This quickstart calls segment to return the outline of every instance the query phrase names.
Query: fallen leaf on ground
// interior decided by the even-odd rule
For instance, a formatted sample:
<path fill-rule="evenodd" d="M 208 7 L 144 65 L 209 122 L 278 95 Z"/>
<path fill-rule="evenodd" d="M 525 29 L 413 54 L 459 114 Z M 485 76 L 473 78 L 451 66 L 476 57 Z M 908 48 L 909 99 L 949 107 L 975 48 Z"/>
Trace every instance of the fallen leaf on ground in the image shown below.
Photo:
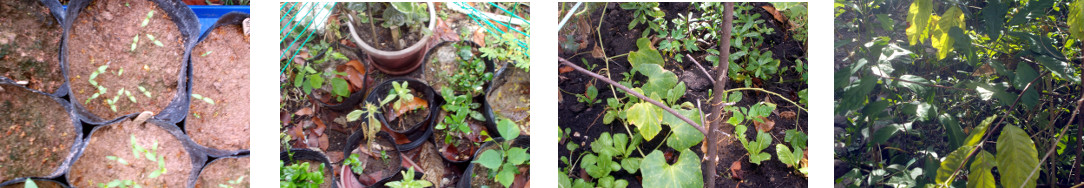
<path fill-rule="evenodd" d="M 738 180 L 742 180 L 743 178 L 743 174 L 741 170 L 742 167 L 741 166 L 740 160 L 738 161 L 734 161 L 730 167 L 731 177 L 732 178 Z"/>
<path fill-rule="evenodd" d="M 783 111 L 785 112 L 781 112 L 780 115 L 782 117 L 785 119 L 792 119 L 792 120 L 796 118 L 796 113 L 792 111 Z"/>
<path fill-rule="evenodd" d="M 326 129 L 326 125 L 323 122 L 319 117 L 314 117 L 313 116 L 312 121 L 314 124 L 315 125 L 312 130 L 316 135 L 317 136 L 323 136 Z"/>
<path fill-rule="evenodd" d="M 594 47 L 594 48 L 591 53 L 593 58 L 605 58 L 606 56 L 606 55 L 602 47 L 597 44 Z"/>
<path fill-rule="evenodd" d="M 755 125 L 758 131 L 764 132 L 768 132 L 772 130 L 774 127 L 774 121 L 771 120 L 764 117 L 757 117 L 760 118 L 763 122 L 763 123 L 755 121 L 754 122 Z"/>
<path fill-rule="evenodd" d="M 559 69 L 559 74 L 561 74 L 571 72 L 575 70 L 575 69 L 569 66 L 561 66 Z"/>
<path fill-rule="evenodd" d="M 439 37 L 438 38 L 445 41 L 458 41 L 460 40 L 459 36 L 457 32 L 447 25 L 444 19 L 436 19 L 436 23 L 434 27 L 434 35 Z"/>
<path fill-rule="evenodd" d="M 771 6 L 766 5 L 760 7 L 762 8 L 768 12 L 778 21 L 782 23 L 786 23 L 785 18 L 782 14 L 778 12 L 775 8 Z"/>
<path fill-rule="evenodd" d="M 424 108 L 428 106 L 428 102 L 426 100 L 416 96 L 415 95 L 414 99 L 409 102 L 405 102 L 401 104 L 400 108 L 396 109 L 394 109 L 395 111 L 395 116 L 390 117 L 388 121 L 392 121 L 393 120 L 397 118 L 394 118 L 402 115 L 412 110 L 420 108 Z"/>
<path fill-rule="evenodd" d="M 364 86 L 365 78 L 364 72 L 359 72 L 352 68 L 348 68 L 345 72 L 347 74 L 345 79 L 346 79 L 351 87 L 350 88 L 350 92 L 353 93 L 362 90 Z"/>
<path fill-rule="evenodd" d="M 480 48 L 481 47 L 485 47 L 486 43 L 485 42 L 485 35 L 486 37 L 485 28 L 483 27 L 479 27 L 472 35 L 472 41 L 478 44 Z"/>

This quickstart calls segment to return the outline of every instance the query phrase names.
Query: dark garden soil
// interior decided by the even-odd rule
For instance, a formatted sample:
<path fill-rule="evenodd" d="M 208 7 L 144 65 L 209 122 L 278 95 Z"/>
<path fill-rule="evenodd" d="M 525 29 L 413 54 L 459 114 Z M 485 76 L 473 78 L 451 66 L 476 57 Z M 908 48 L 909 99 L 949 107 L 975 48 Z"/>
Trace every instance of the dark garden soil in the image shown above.
<path fill-rule="evenodd" d="M 0 49 L 0 75 L 18 81 L 28 81 L 27 87 L 35 90 L 52 93 L 56 91 L 64 82 L 57 54 L 59 50 L 62 31 L 61 25 L 47 7 L 38 0 L 10 0 L 0 2 L 0 27 Z"/>
<path fill-rule="evenodd" d="M 69 150 L 76 141 L 78 135 L 65 107 L 52 98 L 20 87 L 5 84 L 0 86 L 0 182 L 20 177 L 39 177 L 50 176 L 69 156 Z"/>
<path fill-rule="evenodd" d="M 390 4 L 384 3 L 383 9 L 378 9 L 375 7 L 368 7 L 373 10 L 370 11 L 372 18 L 370 23 L 361 23 L 358 17 L 354 18 L 359 21 L 352 23 L 358 28 L 357 32 L 360 38 L 374 48 L 386 51 L 397 51 L 411 46 L 424 36 L 424 33 L 418 32 L 413 32 L 407 27 L 398 27 L 401 38 L 396 42 L 392 37 L 392 29 L 381 26 L 383 19 L 382 12 L 386 9 L 394 9 Z M 428 18 L 419 25 L 416 27 L 424 27 L 428 26 Z M 425 3 L 421 3 L 423 7 Z"/>
<path fill-rule="evenodd" d="M 367 142 L 368 141 L 362 140 L 357 147 L 353 150 L 351 154 L 355 153 L 359 155 L 359 161 L 365 165 L 364 175 L 358 177 L 358 179 L 365 185 L 371 185 L 385 177 L 395 176 L 401 169 L 401 165 L 400 161 L 402 156 L 398 154 L 395 144 L 390 141 L 378 136 L 378 139 L 372 142 L 372 146 L 366 146 Z M 350 153 L 343 156 L 346 157 L 350 157 Z M 383 158 L 386 153 L 387 158 Z"/>
<path fill-rule="evenodd" d="M 530 74 L 522 69 L 510 67 L 504 71 L 512 71 L 504 74 L 508 74 L 502 82 L 500 75 L 494 75 L 494 80 L 491 84 L 490 92 L 486 94 L 487 101 L 491 107 L 495 116 L 501 118 L 506 118 L 515 122 L 520 126 L 521 134 L 530 135 Z"/>
<path fill-rule="evenodd" d="M 72 101 L 82 103 L 87 110 L 101 118 L 108 119 L 122 115 L 146 111 L 158 112 L 168 105 L 176 92 L 178 75 L 183 65 L 184 40 L 176 25 L 169 17 L 167 13 L 150 1 L 138 1 L 98 0 L 92 2 L 77 15 L 68 15 L 75 18 L 69 37 L 67 55 L 70 68 L 69 76 L 72 88 Z M 97 86 L 92 85 L 89 78 L 101 66 L 108 66 L 105 73 L 99 74 L 94 80 L 106 89 L 101 96 L 88 100 L 99 91 Z M 140 26 L 151 10 L 155 12 L 145 27 Z M 107 100 L 115 99 L 116 110 L 111 110 Z M 133 37 L 138 38 L 136 50 L 132 50 Z M 144 87 L 151 96 L 147 97 L 137 87 Z M 148 35 L 152 36 L 164 46 L 157 46 Z M 118 94 L 120 90 L 125 90 L 124 96 Z M 129 100 L 127 96 L 132 96 L 136 101 Z"/>
<path fill-rule="evenodd" d="M 186 121 L 185 129 L 190 137 L 198 144 L 219 150 L 235 150 L 246 149 L 250 147 L 249 133 L 250 129 L 249 120 L 249 86 L 250 82 L 249 71 L 249 36 L 245 36 L 241 27 L 237 25 L 224 25 L 209 33 L 207 37 L 194 48 L 192 53 L 193 83 L 192 93 L 214 100 L 213 104 L 193 98 L 190 104 L 190 114 Z"/>
<path fill-rule="evenodd" d="M 97 187 L 99 183 L 107 183 L 114 180 L 133 180 L 137 184 L 145 186 L 154 185 L 163 185 L 171 187 L 181 187 L 188 186 L 187 182 L 193 169 L 192 162 L 189 153 L 178 139 L 164 129 L 156 125 L 149 123 L 138 124 L 132 121 L 123 121 L 117 124 L 101 127 L 94 131 L 88 140 L 84 151 L 80 157 L 72 166 L 68 178 L 74 187 Z M 135 157 L 131 137 L 135 137 L 136 143 L 147 150 L 157 145 L 156 156 L 164 157 L 166 173 L 156 178 L 147 177 L 158 168 L 158 163 L 145 158 L 146 153 L 141 152 Z M 106 156 L 114 156 L 125 160 L 129 165 L 125 165 L 113 160 L 109 160 Z"/>
<path fill-rule="evenodd" d="M 770 132 L 774 143 L 764 151 L 772 154 L 773 159 L 757 165 L 748 162 L 747 152 L 736 138 L 722 136 L 716 141 L 720 160 L 715 173 L 720 175 L 714 187 L 805 187 L 808 179 L 776 159 L 774 144 L 782 143 L 786 130 L 791 129 L 807 132 L 807 113 L 779 97 L 756 91 L 741 91 L 744 97 L 736 106 L 747 107 L 762 101 L 768 101 L 778 105 L 776 110 L 768 118 L 776 123 Z M 589 106 L 576 100 L 575 94 L 585 93 L 586 85 L 594 85 L 598 90 L 598 100 L 602 101 L 614 97 L 625 97 L 624 92 L 579 72 L 559 73 L 559 129 L 571 128 L 569 139 L 560 142 L 559 156 L 566 156 L 571 161 L 579 161 L 576 157 L 589 150 L 587 146 L 604 132 L 629 134 L 618 119 L 613 125 L 602 124 L 602 117 L 605 113 L 605 102 Z M 568 24 L 587 29 L 576 29 L 572 35 L 589 37 L 574 38 L 581 46 L 574 52 L 561 51 L 560 56 L 582 67 L 586 67 L 580 59 L 586 60 L 589 65 L 598 65 L 591 71 L 607 76 L 604 70 L 608 66 L 611 80 L 623 80 L 621 73 L 628 72 L 631 66 L 625 57 L 614 58 L 612 62 L 607 62 L 600 58 L 591 58 L 590 53 L 599 39 L 594 31 L 598 25 L 602 10 L 596 10 L 589 17 L 573 18 Z M 642 24 L 629 31 L 627 26 L 632 20 L 633 12 L 621 9 L 616 2 L 606 5 L 606 14 L 600 28 L 606 56 L 613 56 L 637 50 L 636 41 L 647 27 Z M 759 13 L 765 22 L 760 26 L 776 29 L 771 35 L 764 35 L 765 41 L 761 49 L 773 52 L 773 58 L 781 61 L 780 68 L 795 66 L 795 61 L 800 59 L 804 62 L 808 62 L 804 56 L 806 52 L 802 45 L 785 34 L 782 24 L 776 21 L 761 7 L 767 3 L 753 3 L 752 13 L 739 12 L 738 14 L 748 14 Z M 710 112 L 708 105 L 708 91 L 714 84 L 682 53 L 683 62 L 667 59 L 664 68 L 674 72 L 688 87 L 686 94 L 679 102 L 700 103 L 704 112 Z M 778 93 L 793 101 L 798 102 L 798 91 L 807 88 L 807 84 L 793 80 L 801 80 L 802 74 L 791 69 L 777 73 L 777 78 L 770 80 L 754 80 L 753 86 Z M 666 20 L 676 18 L 678 13 L 684 14 L 698 11 L 687 3 L 661 3 L 659 8 L 666 12 Z M 716 75 L 712 63 L 704 59 L 706 52 L 690 53 L 712 76 Z M 650 150 L 661 144 L 664 136 L 642 143 L 641 149 Z M 731 177 L 730 168 L 734 161 L 740 161 L 742 178 Z M 619 179 L 639 180 L 641 175 L 616 172 L 615 177 Z M 690 148 L 700 156 L 704 156 L 705 149 L 702 143 Z M 736 88 L 745 87 L 743 83 L 730 80 L 726 88 Z M 780 116 L 784 111 L 797 113 L 797 119 L 788 119 Z M 587 175 L 576 166 L 570 176 L 583 177 Z M 581 145 L 577 150 L 569 151 L 564 146 L 569 142 Z M 725 125 L 719 129 L 725 133 L 733 134 L 733 126 Z M 661 150 L 676 157 L 677 152 L 667 147 L 657 147 Z M 668 134 L 670 130 L 664 125 L 660 135 Z M 633 80 L 645 81 L 643 76 L 637 76 Z M 632 157 L 642 157 L 641 153 L 635 152 Z M 560 39 L 564 40 L 566 32 L 562 31 Z M 745 135 L 749 138 L 755 137 L 755 133 Z M 746 62 L 738 61 L 739 65 L 744 66 Z M 628 129 L 635 129 L 634 125 L 629 125 Z M 559 162 L 562 169 L 567 165 Z"/>
<path fill-rule="evenodd" d="M 220 185 L 224 185 L 232 187 L 248 187 L 251 179 L 249 175 L 250 160 L 247 156 L 240 158 L 223 158 L 213 161 L 203 168 L 195 185 L 196 188 L 205 188 L 220 187 Z"/>

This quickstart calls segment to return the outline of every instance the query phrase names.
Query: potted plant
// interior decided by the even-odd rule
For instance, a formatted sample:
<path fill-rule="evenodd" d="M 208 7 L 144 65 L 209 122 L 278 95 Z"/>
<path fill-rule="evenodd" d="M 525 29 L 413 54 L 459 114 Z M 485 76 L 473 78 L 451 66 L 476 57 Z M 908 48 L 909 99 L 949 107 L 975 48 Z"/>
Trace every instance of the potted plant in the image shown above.
<path fill-rule="evenodd" d="M 509 119 L 517 124 L 522 130 L 529 130 L 530 114 L 530 74 L 523 69 L 515 67 L 511 63 L 507 63 L 495 74 L 497 74 L 486 93 L 486 103 L 484 115 L 491 119 Z M 504 135 L 492 135 L 495 137 L 504 137 Z"/>
<path fill-rule="evenodd" d="M 482 105 L 477 101 L 482 101 L 482 97 L 469 97 L 469 95 L 456 95 L 449 87 L 442 88 L 441 94 L 446 102 L 441 108 L 442 119 L 437 119 L 440 121 L 434 128 L 433 142 L 444 159 L 454 163 L 460 163 L 468 161 L 481 144 L 490 139 L 488 131 L 487 125 L 491 124 L 491 120 L 484 117 L 481 112 Z"/>
<path fill-rule="evenodd" d="M 218 158 L 205 165 L 201 171 L 196 182 L 195 187 L 221 187 L 225 188 L 238 187 L 248 187 L 251 180 L 250 171 L 249 173 L 250 160 L 248 156 L 239 156 L 235 157 Z"/>
<path fill-rule="evenodd" d="M 364 98 L 368 81 L 367 70 L 362 62 L 357 60 L 355 53 L 344 48 L 321 41 L 308 47 L 308 52 L 301 56 L 308 57 L 303 64 L 294 64 L 299 72 L 294 75 L 294 85 L 302 88 L 310 97 L 314 101 L 322 107 L 338 111 L 345 111 L 351 109 Z M 309 53 L 316 53 L 315 56 L 305 54 Z"/>
<path fill-rule="evenodd" d="M 485 93 L 494 77 L 494 64 L 491 58 L 484 57 L 477 43 L 470 41 L 457 41 L 455 42 L 441 42 L 428 51 L 423 58 L 435 75 L 430 76 L 426 76 L 426 79 L 435 90 L 440 90 L 445 87 L 450 87 L 458 93 L 467 94 L 471 97 L 475 97 Z"/>
<path fill-rule="evenodd" d="M 61 37 L 63 30 L 59 21 L 64 17 L 63 9 L 56 0 L 20 0 L 0 2 L 0 19 L 0 26 L 0 32 L 9 35 L 0 40 L 0 77 L 6 77 L 14 80 L 29 88 L 49 93 L 60 92 L 59 88 L 66 83 L 62 73 L 62 66 L 56 53 L 59 52 Z"/>
<path fill-rule="evenodd" d="M 521 184 L 513 184 L 513 182 L 529 182 L 529 174 L 530 158 L 529 150 L 530 142 L 529 137 L 519 137 L 518 125 L 507 119 L 501 119 L 497 126 L 500 133 L 505 136 L 506 141 L 492 141 L 488 142 L 482 146 L 458 183 L 458 187 L 478 187 L 478 185 L 492 187 L 503 187 L 524 186 Z"/>
<path fill-rule="evenodd" d="M 328 188 L 334 187 L 333 173 L 331 164 L 325 155 L 319 152 L 306 149 L 291 149 L 287 151 L 280 152 L 280 187 L 287 188 L 309 188 L 313 187 Z"/>
<path fill-rule="evenodd" d="M 67 17 L 64 22 L 65 33 L 61 56 L 62 64 L 66 63 L 71 86 L 69 92 L 74 105 L 80 112 L 87 111 L 88 121 L 101 124 L 102 120 L 143 111 L 159 112 L 156 118 L 172 123 L 180 122 L 187 113 L 189 93 L 186 88 L 188 55 L 199 34 L 195 15 L 189 8 L 175 1 L 155 0 L 122 1 L 118 0 L 74 0 L 69 3 Z"/>
<path fill-rule="evenodd" d="M 429 42 L 432 35 L 431 31 L 436 23 L 435 8 L 432 3 L 397 2 L 389 3 L 350 3 L 343 7 L 349 10 L 346 15 L 347 19 L 346 23 L 354 41 L 371 60 L 372 65 L 383 72 L 392 75 L 402 75 L 412 72 L 421 65 L 420 58 Z"/>
<path fill-rule="evenodd" d="M 381 122 L 382 129 L 392 134 L 401 150 L 410 150 L 420 145 L 432 132 L 433 120 L 440 101 L 435 99 L 435 94 L 429 86 L 417 80 L 406 78 L 392 78 L 374 87 L 367 99 L 367 103 L 378 104 L 379 113 L 374 116 Z"/>
<path fill-rule="evenodd" d="M 192 149 L 195 148 L 181 139 L 185 137 L 176 126 L 159 121 L 147 120 L 150 116 L 150 112 L 141 114 L 133 120 L 128 119 L 109 125 L 97 126 L 92 132 L 84 144 L 85 148 L 73 164 L 67 176 L 74 187 L 131 186 L 140 186 L 163 185 L 174 187 L 180 187 L 191 186 L 190 178 L 196 177 L 199 168 L 206 160 L 205 155 Z"/>
<path fill-rule="evenodd" d="M 186 133 L 198 144 L 206 148 L 210 155 L 218 157 L 231 155 L 248 149 L 250 144 L 249 134 L 249 97 L 250 93 L 249 60 L 249 40 L 243 29 L 243 21 L 249 18 L 248 14 L 234 12 L 224 15 L 212 26 L 206 32 L 193 50 L 189 74 L 193 100 L 189 105 L 190 112 L 184 127 Z"/>
<path fill-rule="evenodd" d="M 395 177 L 402 167 L 402 156 L 389 135 L 385 132 L 380 132 L 374 135 L 366 134 L 366 130 L 360 130 L 352 134 L 347 142 L 347 146 L 344 150 L 345 159 L 342 163 L 342 168 L 340 173 L 339 183 L 340 187 L 347 188 L 355 187 L 359 184 L 365 186 L 370 186 L 381 185 Z"/>
<path fill-rule="evenodd" d="M 53 177 L 58 176 L 66 170 L 70 160 L 79 146 L 78 141 L 82 136 L 82 126 L 76 126 L 79 121 L 71 117 L 69 110 L 70 106 L 63 99 L 57 98 L 16 85 L 0 83 L 0 131 L 0 144 L 4 149 L 0 151 L 3 160 L 0 160 L 0 182 L 11 180 L 20 177 Z"/>

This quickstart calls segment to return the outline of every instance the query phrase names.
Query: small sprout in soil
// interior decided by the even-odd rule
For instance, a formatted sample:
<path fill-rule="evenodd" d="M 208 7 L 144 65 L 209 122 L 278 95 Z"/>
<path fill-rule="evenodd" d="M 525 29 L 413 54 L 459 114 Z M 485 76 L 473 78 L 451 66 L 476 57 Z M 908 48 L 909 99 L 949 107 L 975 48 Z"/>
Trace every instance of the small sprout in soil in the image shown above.
<path fill-rule="evenodd" d="M 130 91 L 125 90 L 124 92 L 125 94 L 131 102 L 135 103 L 137 102 L 136 98 L 132 95 L 131 95 Z"/>
<path fill-rule="evenodd" d="M 364 174 L 364 164 L 358 159 L 359 155 L 355 153 L 352 153 L 349 158 L 344 161 L 344 165 L 348 165 L 353 172 L 353 173 L 358 174 Z"/>
<path fill-rule="evenodd" d="M 230 185 L 223 184 L 219 184 L 219 187 L 224 188 L 230 188 L 234 187 L 232 186 L 231 185 L 240 184 L 243 180 L 245 176 L 246 175 L 243 175 L 238 178 L 239 179 L 233 180 L 229 180 L 228 182 Z"/>
<path fill-rule="evenodd" d="M 200 56 L 203 57 L 209 55 L 214 51 L 208 51 L 204 53 Z"/>
<path fill-rule="evenodd" d="M 155 40 L 157 39 L 152 35 L 148 34 L 146 34 L 147 38 L 151 40 L 156 46 L 162 47 L 163 45 L 159 40 Z"/>
<path fill-rule="evenodd" d="M 149 20 L 153 15 L 155 11 L 153 10 L 148 13 L 146 18 L 145 19 L 142 23 L 140 27 L 145 27 L 147 24 L 148 26 Z"/>
<path fill-rule="evenodd" d="M 129 51 L 134 51 L 137 47 L 139 36 L 138 38 L 138 34 L 133 37 L 133 41 L 131 45 L 131 50 Z"/>
<path fill-rule="evenodd" d="M 111 160 L 116 161 L 121 164 L 124 165 L 128 165 L 127 161 L 122 158 L 121 158 L 114 156 L 106 156 L 107 159 Z"/>
<path fill-rule="evenodd" d="M 198 112 L 193 112 L 193 116 L 197 118 L 198 119 L 202 118 L 201 117 Z"/>
<path fill-rule="evenodd" d="M 384 185 L 386 186 L 396 188 L 417 188 L 430 187 L 434 185 L 427 180 L 421 179 L 415 180 L 414 177 L 415 172 L 413 168 L 409 168 L 407 172 L 402 172 L 403 179 L 399 181 L 389 182 Z"/>
<path fill-rule="evenodd" d="M 213 99 L 207 97 L 203 97 L 203 96 L 199 94 L 194 93 L 190 95 L 194 98 L 198 100 L 201 100 L 212 105 L 216 104 L 215 103 Z"/>
<path fill-rule="evenodd" d="M 158 176 L 166 174 L 167 172 L 165 165 L 164 155 L 157 155 L 158 148 L 158 144 L 157 140 L 154 140 L 152 145 L 147 149 L 137 143 L 137 138 L 131 133 L 131 143 L 133 154 L 138 160 L 142 152 L 142 156 L 153 162 L 158 162 L 158 169 L 151 172 L 148 176 L 150 178 L 157 178 Z"/>
<path fill-rule="evenodd" d="M 34 181 L 30 179 L 27 179 L 25 183 L 24 188 L 38 188 L 38 187 Z"/>
<path fill-rule="evenodd" d="M 89 98 L 88 98 L 84 104 L 88 104 L 91 100 L 98 98 L 100 95 L 100 93 L 95 93 Z"/>
<path fill-rule="evenodd" d="M 117 74 L 119 75 L 117 76 L 122 76 L 124 71 L 124 69 L 122 68 L 120 68 Z"/>
<path fill-rule="evenodd" d="M 140 86 L 137 86 L 137 87 L 143 94 L 149 98 L 153 97 L 152 96 L 151 93 L 147 91 L 144 87 Z"/>

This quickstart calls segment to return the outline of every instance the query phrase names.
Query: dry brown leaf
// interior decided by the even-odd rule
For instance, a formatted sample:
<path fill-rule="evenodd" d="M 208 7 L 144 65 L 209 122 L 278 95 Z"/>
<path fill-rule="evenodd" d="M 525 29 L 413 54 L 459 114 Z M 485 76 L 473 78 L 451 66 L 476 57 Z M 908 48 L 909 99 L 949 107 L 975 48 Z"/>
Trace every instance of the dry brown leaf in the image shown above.
<path fill-rule="evenodd" d="M 796 113 L 792 111 L 785 111 L 780 113 L 780 116 L 785 119 L 790 119 L 792 120 L 796 118 Z"/>
<path fill-rule="evenodd" d="M 972 76 L 988 76 L 996 72 L 994 70 L 990 65 L 986 64 L 982 64 L 984 65 L 975 70 L 972 74 Z"/>
<path fill-rule="evenodd" d="M 458 41 L 460 40 L 459 36 L 457 32 L 447 25 L 444 19 L 437 19 L 436 23 L 434 27 L 434 36 L 436 36 L 440 39 L 446 41 Z"/>
<path fill-rule="evenodd" d="M 771 6 L 766 5 L 760 7 L 762 8 L 771 14 L 774 18 L 775 19 L 781 23 L 786 23 L 785 18 L 782 14 L 778 12 L 775 8 Z"/>
<path fill-rule="evenodd" d="M 346 69 L 345 73 L 347 74 L 346 79 L 350 85 L 350 92 L 353 93 L 359 91 L 364 88 L 365 77 L 364 73 L 359 72 L 354 69 Z"/>
<path fill-rule="evenodd" d="M 743 178 L 743 172 L 740 170 L 742 169 L 741 165 L 740 160 L 733 162 L 729 169 L 730 169 L 731 174 L 731 178 L 739 180 L 742 180 Z"/>
<path fill-rule="evenodd" d="M 396 117 L 400 116 L 412 110 L 420 108 L 424 109 L 424 108 L 428 106 L 428 101 L 419 97 L 415 96 L 414 99 L 408 102 L 404 101 L 401 105 L 399 109 L 395 109 L 396 115 L 397 113 Z M 390 118 L 393 119 L 395 118 Z"/>
<path fill-rule="evenodd" d="M 472 41 L 478 44 L 480 48 L 481 47 L 485 47 L 486 43 L 485 42 L 485 38 L 486 34 L 485 29 L 484 27 L 479 27 L 472 35 Z"/>
<path fill-rule="evenodd" d="M 323 151 L 327 151 L 327 150 L 329 146 L 329 135 L 325 135 L 321 136 L 318 136 L 319 148 Z"/>
<path fill-rule="evenodd" d="M 317 136 L 323 136 L 326 129 L 326 127 L 322 120 L 317 117 L 313 116 L 312 121 L 314 124 L 315 125 L 312 130 L 316 135 Z"/>
<path fill-rule="evenodd" d="M 299 110 L 294 113 L 295 116 L 305 116 L 312 115 L 313 113 L 313 109 L 310 107 L 306 107 Z"/>
<path fill-rule="evenodd" d="M 596 44 L 593 49 L 591 55 L 592 53 L 592 57 L 597 58 L 605 58 L 606 56 L 606 55 L 603 49 L 597 44 Z"/>
<path fill-rule="evenodd" d="M 567 66 L 561 66 L 559 69 L 559 74 L 561 74 L 571 72 L 575 70 L 573 67 Z"/>
<path fill-rule="evenodd" d="M 763 122 L 763 123 L 755 121 L 753 121 L 758 131 L 764 132 L 768 132 L 772 130 L 774 127 L 774 121 L 771 120 L 766 118 L 767 117 L 757 117 L 760 118 Z"/>

